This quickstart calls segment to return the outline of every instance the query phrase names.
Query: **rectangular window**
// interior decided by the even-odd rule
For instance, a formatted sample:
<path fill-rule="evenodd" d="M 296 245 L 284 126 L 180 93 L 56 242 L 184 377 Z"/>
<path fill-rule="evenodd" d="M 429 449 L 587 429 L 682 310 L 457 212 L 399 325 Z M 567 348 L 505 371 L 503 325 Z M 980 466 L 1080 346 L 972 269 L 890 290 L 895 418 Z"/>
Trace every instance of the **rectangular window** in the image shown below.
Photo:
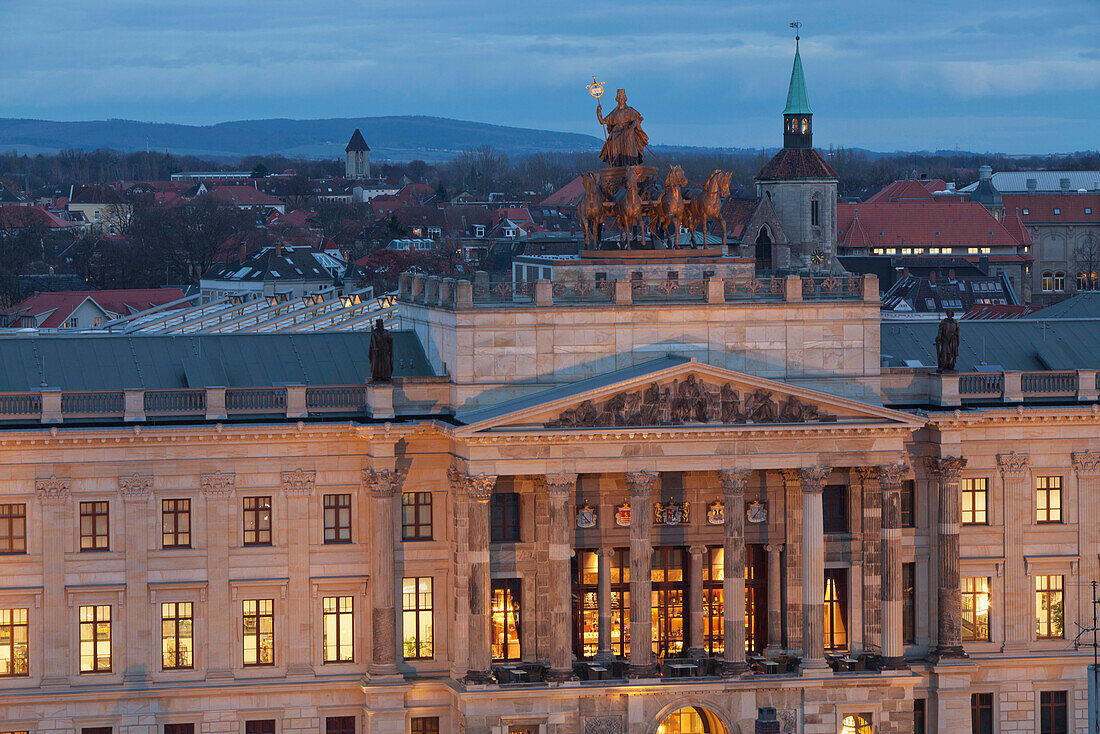
<path fill-rule="evenodd" d="M 193 627 L 192 604 L 188 602 L 170 602 L 161 604 L 162 612 L 162 664 L 164 669 L 181 669 L 193 667 Z"/>
<path fill-rule="evenodd" d="M 848 609 L 847 596 L 847 569 L 825 569 L 824 638 L 825 648 L 832 650 L 844 650 L 848 649 L 847 638 L 847 613 Z"/>
<path fill-rule="evenodd" d="M 724 646 L 724 546 L 707 547 L 703 568 L 703 602 L 704 650 L 710 655 L 717 657 L 723 654 Z M 752 615 L 746 614 L 746 642 L 751 641 Z M 749 606 L 750 587 L 746 585 L 746 607 Z M 746 565 L 746 576 L 751 572 L 751 568 Z"/>
<path fill-rule="evenodd" d="M 323 597 L 323 659 L 324 663 L 352 662 L 354 658 L 354 630 L 353 597 L 349 596 Z"/>
<path fill-rule="evenodd" d="M 908 480 L 903 483 L 900 495 L 900 520 L 902 527 L 909 528 L 915 527 L 915 480 Z"/>
<path fill-rule="evenodd" d="M 81 727 L 81 734 L 112 734 L 112 727 L 108 726 L 104 726 L 100 727 Z"/>
<path fill-rule="evenodd" d="M 242 605 L 243 613 L 243 660 L 245 666 L 271 666 L 275 664 L 273 599 L 263 599 L 261 600 L 244 600 Z"/>
<path fill-rule="evenodd" d="M 819 201 L 815 199 L 811 201 L 811 222 L 812 226 L 819 226 L 820 223 L 819 218 Z"/>
<path fill-rule="evenodd" d="M 402 607 L 403 613 L 403 658 L 408 659 L 425 659 L 434 657 L 433 632 L 433 579 L 429 577 L 404 577 L 403 582 Z"/>
<path fill-rule="evenodd" d="M 402 496 L 402 539 L 406 541 L 427 540 L 432 540 L 432 494 L 428 492 L 404 492 Z"/>
<path fill-rule="evenodd" d="M 195 734 L 195 725 L 192 723 L 173 723 L 171 724 L 164 724 L 163 729 L 163 734 Z"/>
<path fill-rule="evenodd" d="M 973 693 L 971 699 L 971 708 L 972 734 L 993 734 L 993 693 Z"/>
<path fill-rule="evenodd" d="M 914 734 L 926 734 L 927 725 L 926 722 L 926 698 L 915 698 L 913 703 L 914 729 Z"/>
<path fill-rule="evenodd" d="M 14 608 L 12 609 L 0 609 L 0 676 L 4 677 L 21 676 L 29 676 L 28 623 L 28 610 L 24 608 Z"/>
<path fill-rule="evenodd" d="M 490 541 L 495 542 L 518 542 L 520 535 L 519 522 L 520 508 L 519 493 L 495 493 L 491 495 L 490 508 Z"/>
<path fill-rule="evenodd" d="M 26 553 L 26 504 L 0 504 L 0 554 Z"/>
<path fill-rule="evenodd" d="M 1062 523 L 1062 488 L 1060 476 L 1041 476 L 1036 478 L 1036 522 L 1041 523 Z"/>
<path fill-rule="evenodd" d="M 80 673 L 110 672 L 112 665 L 111 608 L 108 604 L 97 606 L 79 606 Z"/>
<path fill-rule="evenodd" d="M 191 544 L 190 499 L 164 499 L 162 503 L 162 548 L 189 548 Z"/>
<path fill-rule="evenodd" d="M 248 546 L 259 545 L 271 545 L 271 496 L 261 496 L 261 497 L 244 497 L 244 545 Z"/>
<path fill-rule="evenodd" d="M 961 638 L 965 641 L 990 641 L 990 633 L 991 577 L 966 577 L 960 579 L 961 595 Z"/>
<path fill-rule="evenodd" d="M 439 717 L 412 717 L 411 722 L 411 734 L 439 734 L 440 730 Z"/>
<path fill-rule="evenodd" d="M 988 524 L 988 479 L 983 477 L 961 478 L 960 483 L 961 508 L 960 523 L 964 525 L 977 525 Z"/>
<path fill-rule="evenodd" d="M 1060 639 L 1064 637 L 1063 589 L 1064 577 L 1060 575 L 1036 576 L 1036 639 Z"/>
<path fill-rule="evenodd" d="M 325 724 L 325 734 L 356 734 L 355 716 L 336 716 L 334 717 L 326 717 Z"/>
<path fill-rule="evenodd" d="M 521 618 L 520 614 L 521 602 L 520 578 L 493 580 L 491 598 L 491 652 L 493 660 L 521 660 Z"/>
<path fill-rule="evenodd" d="M 902 563 L 902 612 L 903 644 L 915 644 L 916 640 L 915 629 L 915 562 Z"/>
<path fill-rule="evenodd" d="M 245 722 L 245 734 L 276 734 L 276 723 L 274 719 L 267 719 L 265 720 L 251 720 Z"/>
<path fill-rule="evenodd" d="M 1068 729 L 1067 691 L 1041 691 L 1040 696 L 1040 734 L 1066 734 Z"/>
<path fill-rule="evenodd" d="M 323 498 L 324 530 L 324 540 L 325 544 L 348 543 L 352 542 L 351 523 L 351 494 L 325 494 Z"/>
<path fill-rule="evenodd" d="M 681 655 L 685 647 L 687 623 L 685 617 L 687 608 L 685 604 L 689 591 L 686 569 L 690 568 L 685 547 L 655 547 L 652 552 L 651 571 L 651 594 L 652 648 L 655 656 L 661 657 Z"/>
<path fill-rule="evenodd" d="M 79 503 L 80 519 L 80 548 L 82 552 L 89 551 L 105 551 L 109 549 L 108 539 L 109 533 L 109 503 L 105 501 L 83 502 Z"/>
<path fill-rule="evenodd" d="M 843 533 L 848 532 L 848 494 L 846 485 L 828 485 L 824 487 L 822 498 L 823 508 L 823 525 L 825 533 Z"/>

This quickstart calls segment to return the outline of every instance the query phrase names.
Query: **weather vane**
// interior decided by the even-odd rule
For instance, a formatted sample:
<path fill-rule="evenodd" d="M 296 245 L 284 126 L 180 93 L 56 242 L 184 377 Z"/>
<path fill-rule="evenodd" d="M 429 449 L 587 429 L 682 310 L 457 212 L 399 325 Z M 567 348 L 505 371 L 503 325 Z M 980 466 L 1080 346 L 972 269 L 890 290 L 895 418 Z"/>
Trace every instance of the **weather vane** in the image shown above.
<path fill-rule="evenodd" d="M 597 100 L 604 94 L 604 88 L 602 83 L 597 81 L 596 76 L 593 74 L 593 82 L 589 85 L 586 86 L 591 96 Z"/>
<path fill-rule="evenodd" d="M 801 22 L 797 21 L 789 22 L 789 27 L 796 30 L 796 41 L 800 40 L 799 30 L 802 26 Z"/>

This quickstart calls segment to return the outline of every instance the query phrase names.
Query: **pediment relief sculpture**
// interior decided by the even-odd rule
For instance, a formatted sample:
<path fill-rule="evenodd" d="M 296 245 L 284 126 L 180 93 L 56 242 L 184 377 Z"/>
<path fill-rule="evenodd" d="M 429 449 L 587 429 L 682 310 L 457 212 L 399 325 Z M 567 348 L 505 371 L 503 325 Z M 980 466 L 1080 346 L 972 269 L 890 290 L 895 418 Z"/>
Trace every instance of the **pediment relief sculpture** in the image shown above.
<path fill-rule="evenodd" d="M 703 382 L 690 374 L 686 379 L 662 385 L 655 382 L 638 391 L 619 393 L 603 401 L 588 400 L 564 411 L 556 418 L 547 422 L 546 428 L 559 428 L 617 426 L 651 426 L 717 423 L 736 424 L 835 422 L 836 416 L 823 412 L 818 406 L 803 401 L 793 395 L 778 396 L 767 390 L 739 391 L 730 383 L 716 384 Z"/>

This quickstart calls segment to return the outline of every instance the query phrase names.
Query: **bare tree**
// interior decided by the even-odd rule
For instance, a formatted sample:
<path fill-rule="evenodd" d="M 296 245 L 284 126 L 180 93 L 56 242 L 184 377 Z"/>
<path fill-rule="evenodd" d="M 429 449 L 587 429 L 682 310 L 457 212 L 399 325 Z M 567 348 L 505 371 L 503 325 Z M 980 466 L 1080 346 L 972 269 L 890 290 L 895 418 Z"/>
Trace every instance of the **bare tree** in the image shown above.
<path fill-rule="evenodd" d="M 1095 291 L 1100 290 L 1100 243 L 1093 234 L 1089 233 L 1083 240 L 1079 241 L 1074 252 L 1074 261 L 1077 271 L 1077 291 Z"/>

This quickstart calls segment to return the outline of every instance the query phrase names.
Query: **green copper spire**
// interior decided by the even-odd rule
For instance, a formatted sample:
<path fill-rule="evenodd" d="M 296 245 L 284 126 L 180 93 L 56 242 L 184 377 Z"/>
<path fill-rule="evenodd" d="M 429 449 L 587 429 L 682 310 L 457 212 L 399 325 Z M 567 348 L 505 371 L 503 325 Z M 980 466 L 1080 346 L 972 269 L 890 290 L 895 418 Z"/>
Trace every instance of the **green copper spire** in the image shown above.
<path fill-rule="evenodd" d="M 798 41 L 796 38 L 796 49 L 787 98 L 786 107 L 783 114 L 812 114 L 808 101 L 808 97 L 802 65 L 798 48 Z"/>

